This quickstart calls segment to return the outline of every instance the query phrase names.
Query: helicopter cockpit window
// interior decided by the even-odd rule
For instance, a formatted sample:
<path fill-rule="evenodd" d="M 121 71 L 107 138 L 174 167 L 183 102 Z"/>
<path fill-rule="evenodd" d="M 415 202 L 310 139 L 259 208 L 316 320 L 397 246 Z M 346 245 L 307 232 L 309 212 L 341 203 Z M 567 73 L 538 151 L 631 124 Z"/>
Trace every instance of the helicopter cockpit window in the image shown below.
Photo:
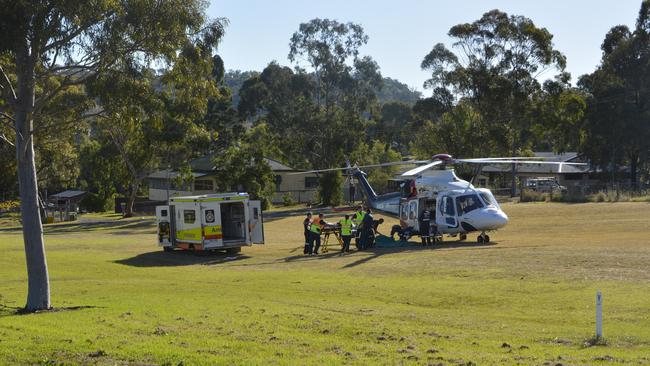
<path fill-rule="evenodd" d="M 491 193 L 485 192 L 479 192 L 482 199 L 488 206 L 492 206 L 499 207 L 497 202 L 493 195 Z"/>
<path fill-rule="evenodd" d="M 475 210 L 483 207 L 483 203 L 481 202 L 476 194 L 465 195 L 456 197 L 457 208 L 459 215 L 468 213 Z"/>

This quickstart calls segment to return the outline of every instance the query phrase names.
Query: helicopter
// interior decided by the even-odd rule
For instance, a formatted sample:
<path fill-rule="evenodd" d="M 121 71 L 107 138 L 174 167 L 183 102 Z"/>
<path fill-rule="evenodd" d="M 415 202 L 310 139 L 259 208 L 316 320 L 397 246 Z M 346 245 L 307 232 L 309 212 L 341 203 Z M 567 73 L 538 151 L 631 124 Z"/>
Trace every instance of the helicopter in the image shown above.
<path fill-rule="evenodd" d="M 472 183 L 473 177 L 469 182 L 458 177 L 453 169 L 448 169 L 448 165 L 465 164 L 478 165 L 474 177 L 479 175 L 484 165 L 503 165 L 534 164 L 558 165 L 561 173 L 563 165 L 587 165 L 583 163 L 551 162 L 529 157 L 508 157 L 457 159 L 448 154 L 436 154 L 429 160 L 414 160 L 359 166 L 346 161 L 347 167 L 307 171 L 296 174 L 316 173 L 340 170 L 345 171 L 348 178 L 356 178 L 366 199 L 366 204 L 377 211 L 399 218 L 400 222 L 399 227 L 392 230 L 397 232 L 403 241 L 420 234 L 420 215 L 426 209 L 430 210 L 435 227 L 436 241 L 442 241 L 443 235 L 454 237 L 458 236 L 461 241 L 466 239 L 468 233 L 479 232 L 477 243 L 490 243 L 490 237 L 487 233 L 502 228 L 508 223 L 509 219 L 490 190 L 485 188 L 476 188 Z M 367 175 L 362 169 L 396 165 L 421 165 L 401 174 L 402 181 L 399 192 L 394 192 L 378 195 L 367 180 Z"/>

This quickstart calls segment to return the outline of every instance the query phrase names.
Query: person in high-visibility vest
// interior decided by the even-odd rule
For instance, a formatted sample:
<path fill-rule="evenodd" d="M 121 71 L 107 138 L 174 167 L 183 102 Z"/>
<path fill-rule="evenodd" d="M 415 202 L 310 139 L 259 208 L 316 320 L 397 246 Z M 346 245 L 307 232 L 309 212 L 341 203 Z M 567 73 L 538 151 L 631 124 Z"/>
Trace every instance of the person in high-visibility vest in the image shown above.
<path fill-rule="evenodd" d="M 355 243 L 357 247 L 357 249 L 360 249 L 360 234 L 362 230 L 363 217 L 364 218 L 365 217 L 365 213 L 362 206 L 358 206 L 357 211 L 354 215 L 352 219 L 357 229 L 355 239 Z"/>
<path fill-rule="evenodd" d="M 349 252 L 349 248 L 352 237 L 352 231 L 354 224 L 349 215 L 346 214 L 344 219 L 340 220 L 339 222 L 341 229 L 341 235 L 343 242 L 343 246 L 341 251 L 341 255 L 346 252 Z"/>

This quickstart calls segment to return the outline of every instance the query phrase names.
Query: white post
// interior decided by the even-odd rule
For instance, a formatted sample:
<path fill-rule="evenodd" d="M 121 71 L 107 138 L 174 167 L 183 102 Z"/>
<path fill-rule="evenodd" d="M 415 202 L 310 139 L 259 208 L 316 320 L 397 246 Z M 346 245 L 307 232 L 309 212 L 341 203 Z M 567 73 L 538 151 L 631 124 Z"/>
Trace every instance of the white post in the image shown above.
<path fill-rule="evenodd" d="M 597 292 L 596 301 L 596 337 L 598 338 L 602 338 L 603 334 L 602 329 L 602 295 L 600 291 Z"/>

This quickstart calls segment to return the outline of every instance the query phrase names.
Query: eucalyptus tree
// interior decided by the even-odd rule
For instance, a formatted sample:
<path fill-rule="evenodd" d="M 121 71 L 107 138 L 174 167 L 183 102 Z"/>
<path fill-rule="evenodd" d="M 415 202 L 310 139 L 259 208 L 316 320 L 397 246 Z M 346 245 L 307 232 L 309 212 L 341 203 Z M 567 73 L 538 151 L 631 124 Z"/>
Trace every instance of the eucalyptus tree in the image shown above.
<path fill-rule="evenodd" d="M 631 30 L 626 26 L 615 26 L 607 33 L 601 48 L 603 52 L 601 64 L 596 71 L 581 78 L 580 84 L 590 95 L 584 149 L 594 162 L 611 169 L 613 176 L 617 165 L 621 163 L 628 163 L 630 167 L 630 180 L 633 187 L 637 187 L 638 181 L 637 173 L 650 156 L 650 7 L 650 1 L 644 0 L 641 5 L 635 28 Z"/>
<path fill-rule="evenodd" d="M 529 129 L 534 119 L 530 116 L 531 104 L 541 89 L 538 79 L 552 69 L 563 71 L 566 63 L 565 57 L 553 47 L 553 36 L 547 29 L 537 27 L 532 20 L 523 16 L 510 15 L 495 9 L 486 13 L 479 19 L 471 23 L 459 24 L 451 28 L 448 34 L 454 40 L 453 47 L 455 52 L 440 43 L 436 44 L 423 60 L 421 64 L 422 69 L 431 71 L 432 76 L 424 85 L 428 88 L 448 88 L 459 99 L 465 99 L 471 102 L 480 113 L 483 121 L 486 125 L 487 139 L 476 143 L 494 147 L 494 153 L 514 155 L 530 143 L 531 135 Z M 513 173 L 513 193 L 515 188 Z"/>
<path fill-rule="evenodd" d="M 215 25 L 206 23 L 205 12 L 206 2 L 197 0 L 129 0 L 117 2 L 108 0 L 72 1 L 35 0 L 26 1 L 2 0 L 0 4 L 0 63 L 0 81 L 2 97 L 1 111 L 5 121 L 10 121 L 15 137 L 16 156 L 28 277 L 28 294 L 25 310 L 31 311 L 50 308 L 50 290 L 38 198 L 38 185 L 34 148 L 34 131 L 43 125 L 46 112 L 45 107 L 51 100 L 75 85 L 83 85 L 90 77 L 99 77 L 115 68 L 141 70 L 155 63 L 171 63 L 178 57 L 178 50 L 199 32 Z M 44 81 L 54 76 L 63 76 L 58 85 L 48 85 Z M 15 77 L 10 76 L 9 69 L 13 69 Z"/>

